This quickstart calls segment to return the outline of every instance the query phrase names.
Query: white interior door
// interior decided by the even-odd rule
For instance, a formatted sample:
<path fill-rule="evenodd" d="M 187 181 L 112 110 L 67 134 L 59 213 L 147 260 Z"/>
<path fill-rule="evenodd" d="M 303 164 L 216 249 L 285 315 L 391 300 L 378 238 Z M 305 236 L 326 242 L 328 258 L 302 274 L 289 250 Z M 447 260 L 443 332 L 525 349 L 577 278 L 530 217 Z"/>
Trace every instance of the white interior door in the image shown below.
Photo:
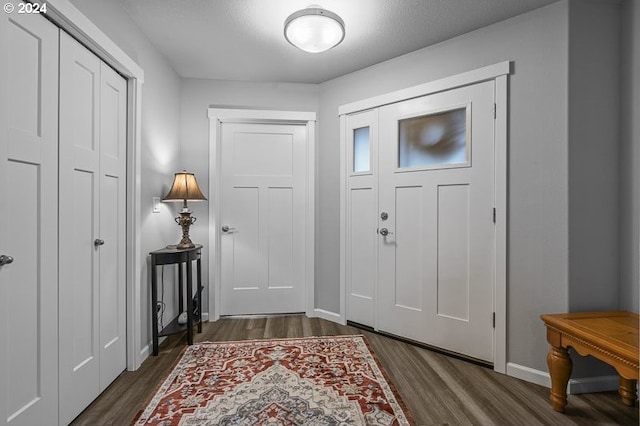
<path fill-rule="evenodd" d="M 346 116 L 345 130 L 347 174 L 346 179 L 346 237 L 345 241 L 347 302 L 346 313 L 346 320 L 375 328 L 375 296 L 377 285 L 377 238 L 376 231 L 378 220 L 377 169 L 378 147 L 378 110 L 374 109 Z"/>
<path fill-rule="evenodd" d="M 36 15 L 2 14 L 0 20 L 0 201 L 0 255 L 11 256 L 14 262 L 0 265 L 0 425 L 43 425 L 57 422 L 58 387 L 58 305 L 57 226 L 58 168 L 58 29 L 44 18 Z"/>
<path fill-rule="evenodd" d="M 381 330 L 493 363 L 494 227 L 493 219 L 494 197 L 494 85 L 491 81 L 380 107 L 379 212 L 388 214 L 388 220 L 379 219 L 379 270 L 378 325 Z"/>
<path fill-rule="evenodd" d="M 305 275 L 306 190 L 307 129 L 305 125 L 289 124 L 229 123 L 221 123 L 221 204 L 220 233 L 221 315 L 305 312 Z"/>
<path fill-rule="evenodd" d="M 125 367 L 125 268 L 125 164 L 126 87 L 123 80 L 94 55 L 65 33 L 61 33 L 60 46 L 60 234 L 59 264 L 60 284 L 59 296 L 60 322 L 60 424 L 67 424 L 92 402 L 99 394 Z"/>

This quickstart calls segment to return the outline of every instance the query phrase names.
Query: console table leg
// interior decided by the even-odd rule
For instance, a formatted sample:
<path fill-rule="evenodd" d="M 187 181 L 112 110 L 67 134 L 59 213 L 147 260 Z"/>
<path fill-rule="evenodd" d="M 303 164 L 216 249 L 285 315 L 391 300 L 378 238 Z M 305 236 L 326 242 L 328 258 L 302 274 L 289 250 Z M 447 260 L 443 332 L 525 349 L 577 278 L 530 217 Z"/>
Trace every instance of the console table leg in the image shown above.
<path fill-rule="evenodd" d="M 192 277 L 192 266 L 190 261 L 186 264 L 187 272 L 187 281 L 186 285 L 187 289 L 187 306 L 186 310 L 187 314 L 187 341 L 188 345 L 193 345 L 193 306 Z"/>
<path fill-rule="evenodd" d="M 159 346 L 158 327 L 158 312 L 157 308 L 158 304 L 157 295 L 157 275 L 156 264 L 152 259 L 151 270 L 152 281 L 151 290 L 152 294 L 151 298 L 152 302 L 151 311 L 152 337 L 152 352 L 153 356 L 157 356 L 159 351 L 158 346 Z"/>
<path fill-rule="evenodd" d="M 551 379 L 551 402 L 555 411 L 563 413 L 567 402 L 567 395 L 566 391 L 568 382 L 572 371 L 572 362 L 569 356 L 566 348 L 560 347 L 552 346 L 547 358 L 547 362 Z"/>
<path fill-rule="evenodd" d="M 626 379 L 620 376 L 620 382 L 619 393 L 622 398 L 623 403 L 628 406 L 634 406 L 637 398 L 636 385 L 637 381 L 635 380 Z"/>

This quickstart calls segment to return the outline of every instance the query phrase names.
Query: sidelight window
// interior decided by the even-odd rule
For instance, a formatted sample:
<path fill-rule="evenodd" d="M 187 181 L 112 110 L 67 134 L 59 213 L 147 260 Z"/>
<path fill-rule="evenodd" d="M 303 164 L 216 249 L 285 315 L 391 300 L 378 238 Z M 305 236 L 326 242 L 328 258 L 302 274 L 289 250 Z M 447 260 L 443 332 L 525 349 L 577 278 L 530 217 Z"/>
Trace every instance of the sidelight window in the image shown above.
<path fill-rule="evenodd" d="M 370 127 L 361 127 L 353 130 L 353 171 L 357 173 L 360 172 L 368 172 L 371 170 L 370 163 Z"/>

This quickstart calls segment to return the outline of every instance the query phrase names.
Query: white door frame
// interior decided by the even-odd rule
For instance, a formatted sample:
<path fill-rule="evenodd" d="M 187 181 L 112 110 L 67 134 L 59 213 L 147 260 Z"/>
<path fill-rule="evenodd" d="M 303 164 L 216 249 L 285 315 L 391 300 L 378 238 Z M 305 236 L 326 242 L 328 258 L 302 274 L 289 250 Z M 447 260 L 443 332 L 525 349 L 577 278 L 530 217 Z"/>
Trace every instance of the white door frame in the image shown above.
<path fill-rule="evenodd" d="M 510 62 L 506 61 L 423 84 L 340 106 L 338 112 L 340 119 L 341 139 L 340 214 L 340 302 L 341 322 L 346 324 L 346 301 L 347 297 L 346 278 L 346 211 L 347 203 L 346 182 L 347 176 L 346 115 L 357 112 L 443 91 L 491 80 L 495 80 L 495 102 L 496 106 L 494 123 L 495 205 L 496 210 L 495 237 L 495 263 L 494 267 L 495 277 L 494 297 L 495 323 L 494 356 L 494 371 L 506 374 L 507 352 L 507 223 L 508 216 L 507 203 L 507 187 L 508 145 L 507 122 L 508 115 L 507 78 L 510 73 Z"/>
<path fill-rule="evenodd" d="M 208 260 L 209 280 L 209 319 L 215 321 L 219 319 L 220 313 L 221 275 L 219 266 L 221 260 L 220 245 L 219 218 L 221 214 L 221 128 L 221 124 L 225 122 L 282 124 L 304 124 L 307 130 L 306 167 L 306 191 L 305 214 L 307 219 L 305 233 L 305 304 L 307 316 L 313 316 L 314 306 L 315 207 L 315 184 L 314 180 L 315 172 L 315 134 L 316 112 L 311 112 L 243 109 L 209 108 L 208 112 L 210 133 L 209 138 L 209 242 L 210 255 Z"/>
<path fill-rule="evenodd" d="M 127 228 L 126 245 L 127 249 L 126 290 L 127 370 L 137 370 L 144 359 L 141 350 L 141 336 L 142 322 L 140 314 L 142 302 L 141 295 L 141 279 L 144 265 L 141 249 L 141 164 L 141 109 L 142 87 L 144 80 L 144 70 L 137 64 L 68 0 L 47 0 L 47 18 L 77 39 L 101 59 L 125 77 L 127 81 L 127 178 L 126 186 L 127 198 Z"/>

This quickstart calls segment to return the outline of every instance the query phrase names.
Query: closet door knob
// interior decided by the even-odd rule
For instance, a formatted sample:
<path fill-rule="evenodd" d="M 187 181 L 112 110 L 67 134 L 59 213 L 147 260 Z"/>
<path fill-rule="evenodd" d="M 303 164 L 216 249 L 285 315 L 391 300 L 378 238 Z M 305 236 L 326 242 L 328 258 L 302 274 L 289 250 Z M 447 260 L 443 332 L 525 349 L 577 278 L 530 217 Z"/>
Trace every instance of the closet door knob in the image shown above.
<path fill-rule="evenodd" d="M 94 244 L 96 247 L 104 245 L 104 240 L 100 239 L 96 239 L 94 242 Z"/>
<path fill-rule="evenodd" d="M 6 255 L 0 255 L 0 266 L 8 264 L 10 264 L 14 261 L 13 257 Z"/>

